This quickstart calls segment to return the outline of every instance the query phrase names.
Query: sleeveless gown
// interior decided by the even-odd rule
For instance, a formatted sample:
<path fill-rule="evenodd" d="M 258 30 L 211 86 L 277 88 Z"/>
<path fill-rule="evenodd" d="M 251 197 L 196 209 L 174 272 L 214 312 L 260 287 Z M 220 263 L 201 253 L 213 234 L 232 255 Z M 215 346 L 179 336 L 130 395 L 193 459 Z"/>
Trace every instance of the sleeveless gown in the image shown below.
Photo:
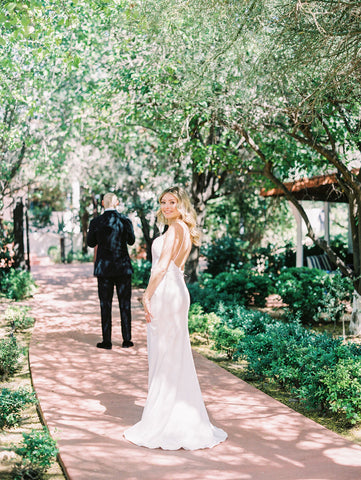
<path fill-rule="evenodd" d="M 189 338 L 188 327 L 189 293 L 184 280 L 183 272 L 172 260 L 166 273 L 151 299 L 152 320 L 147 326 L 148 360 L 149 367 L 148 386 L 148 395 L 141 420 L 124 432 L 124 436 L 132 443 L 150 448 L 161 448 L 167 450 L 176 450 L 182 448 L 189 450 L 213 447 L 226 439 L 228 435 L 223 430 L 212 425 L 209 420 L 202 396 L 194 364 Z M 163 235 L 154 240 L 152 247 L 153 267 L 158 261 L 163 247 Z"/>

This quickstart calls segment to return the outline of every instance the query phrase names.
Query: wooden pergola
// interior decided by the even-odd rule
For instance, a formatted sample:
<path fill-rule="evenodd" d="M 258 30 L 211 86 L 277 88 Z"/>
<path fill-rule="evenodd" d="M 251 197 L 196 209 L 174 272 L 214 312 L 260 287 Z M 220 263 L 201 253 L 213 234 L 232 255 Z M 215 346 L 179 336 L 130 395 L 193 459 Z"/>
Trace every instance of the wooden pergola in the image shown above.
<path fill-rule="evenodd" d="M 325 216 L 324 223 L 325 229 L 324 234 L 326 242 L 329 243 L 330 235 L 330 203 L 348 203 L 348 199 L 342 190 L 339 185 L 337 173 L 332 173 L 325 175 L 321 175 L 285 183 L 285 185 L 297 200 L 302 201 L 321 201 L 324 205 L 324 212 Z M 303 266 L 303 222 L 299 212 L 292 203 L 290 203 L 297 225 L 297 243 L 296 266 Z M 278 188 L 274 188 L 269 190 L 261 189 L 261 196 L 266 197 L 280 197 L 285 196 L 284 191 Z M 351 232 L 348 227 L 348 238 L 349 250 L 352 249 Z"/>

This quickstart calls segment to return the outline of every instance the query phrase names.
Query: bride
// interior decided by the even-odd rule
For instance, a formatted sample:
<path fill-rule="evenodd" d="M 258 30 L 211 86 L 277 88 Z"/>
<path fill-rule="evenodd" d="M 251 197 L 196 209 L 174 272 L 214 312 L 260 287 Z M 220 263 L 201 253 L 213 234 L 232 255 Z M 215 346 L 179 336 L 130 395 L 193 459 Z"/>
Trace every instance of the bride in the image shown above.
<path fill-rule="evenodd" d="M 152 247 L 153 261 L 151 275 L 148 286 L 143 296 L 143 302 L 147 327 L 149 373 L 148 382 L 148 395 L 141 420 L 124 432 L 124 436 L 132 443 L 150 448 L 161 448 L 167 450 L 176 450 L 182 448 L 190 450 L 213 447 L 228 438 L 226 432 L 210 423 L 204 403 L 194 365 L 188 330 L 189 293 L 185 284 L 183 272 L 185 263 L 191 250 L 192 244 L 199 245 L 199 234 L 196 228 L 195 213 L 188 196 L 182 187 L 175 186 L 165 190 L 159 198 L 160 208 L 157 214 L 158 220 L 168 226 L 166 233 L 154 240 Z"/>

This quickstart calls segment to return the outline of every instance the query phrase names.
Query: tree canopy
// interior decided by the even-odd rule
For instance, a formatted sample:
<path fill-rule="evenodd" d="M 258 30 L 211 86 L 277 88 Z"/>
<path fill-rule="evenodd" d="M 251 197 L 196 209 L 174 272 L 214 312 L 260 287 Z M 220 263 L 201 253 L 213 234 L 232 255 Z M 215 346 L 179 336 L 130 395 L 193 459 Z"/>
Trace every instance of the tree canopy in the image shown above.
<path fill-rule="evenodd" d="M 61 4 L 51 0 L 29 0 L 25 2 L 1 2 L 0 73 L 4 87 L 0 93 L 2 195 L 22 176 L 24 183 L 33 181 L 35 173 L 67 180 L 71 171 L 79 177 L 87 203 L 104 188 L 125 192 L 129 209 L 135 209 L 140 217 L 148 249 L 152 239 L 152 211 L 163 183 L 184 183 L 190 191 L 200 225 L 204 223 L 207 202 L 225 195 L 234 195 L 237 182 L 253 185 L 254 191 L 275 184 L 284 190 L 286 196 L 299 210 L 307 225 L 309 235 L 349 277 L 359 278 L 361 243 L 361 186 L 359 174 L 353 168 L 360 154 L 360 7 L 357 2 L 332 0 L 292 0 L 286 3 L 269 0 L 195 0 L 189 3 L 170 0 L 65 0 Z M 316 235 L 302 206 L 285 187 L 285 181 L 337 170 L 341 187 L 348 195 L 352 216 L 355 273 Z M 355 286 L 361 293 L 361 286 L 355 281 Z"/>

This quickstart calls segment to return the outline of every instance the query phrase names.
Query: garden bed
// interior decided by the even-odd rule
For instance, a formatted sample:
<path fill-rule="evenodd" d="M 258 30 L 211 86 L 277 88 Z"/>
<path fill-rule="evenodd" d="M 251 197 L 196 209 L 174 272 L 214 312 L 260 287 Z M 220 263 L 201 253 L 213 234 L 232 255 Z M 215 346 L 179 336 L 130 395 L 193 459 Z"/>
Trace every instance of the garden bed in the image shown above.
<path fill-rule="evenodd" d="M 193 304 L 190 315 L 190 325 L 192 348 L 231 373 L 296 411 L 346 438 L 351 441 L 361 445 L 361 424 L 358 420 L 355 425 L 350 425 L 350 420 L 345 415 L 330 411 L 324 408 L 311 407 L 300 396 L 296 389 L 294 394 L 289 382 L 284 388 L 277 380 L 278 372 L 275 377 L 258 375 L 250 369 L 247 360 L 241 356 L 236 359 L 232 358 L 237 348 L 229 349 L 230 345 L 237 341 L 241 343 L 243 337 L 240 333 L 237 339 L 233 334 L 240 326 L 234 321 L 232 332 L 223 329 L 222 323 L 217 323 L 217 315 L 213 313 L 206 314 Z M 343 330 L 342 322 L 336 324 L 332 322 L 326 323 L 321 323 L 305 329 L 312 336 L 326 342 L 321 348 L 327 348 L 327 338 L 339 338 Z M 250 318 L 256 312 L 256 322 L 251 318 L 245 321 L 246 329 L 259 328 L 262 318 L 257 318 L 257 312 L 261 315 L 267 315 L 279 323 L 285 312 L 281 305 L 256 309 L 252 307 L 249 311 Z M 343 345 L 349 342 L 360 343 L 360 338 L 349 337 L 343 341 Z M 214 329 L 221 325 L 220 333 L 216 333 Z M 267 350 L 270 346 L 269 342 L 265 346 Z M 250 330 L 250 335 L 257 333 Z M 232 337 L 227 337 L 228 333 Z"/>
<path fill-rule="evenodd" d="M 278 384 L 271 380 L 267 379 L 258 379 L 250 376 L 247 372 L 247 361 L 235 361 L 228 359 L 225 353 L 216 352 L 208 342 L 203 338 L 203 344 L 199 335 L 192 335 L 192 348 L 197 352 L 220 366 L 234 375 L 299 413 L 311 419 L 317 423 L 340 435 L 348 440 L 361 445 L 361 425 L 351 426 L 342 418 L 335 416 L 329 416 L 323 413 L 308 409 L 296 398 L 289 392 L 281 388 Z"/>
<path fill-rule="evenodd" d="M 16 464 L 22 459 L 14 453 L 14 449 L 22 444 L 23 438 L 23 434 L 30 434 L 36 430 L 40 435 L 43 429 L 43 426 L 36 403 L 25 407 L 21 412 L 21 420 L 19 424 L 10 428 L 5 427 L 0 430 L 0 476 L 2 480 L 10 480 L 14 478 L 12 473 Z M 16 332 L 16 339 L 18 344 L 23 351 L 19 358 L 19 367 L 14 375 L 1 382 L 1 390 L 5 388 L 15 391 L 21 388 L 31 392 L 32 386 L 28 360 L 28 350 L 32 332 L 32 327 L 30 327 Z M 4 314 L 8 307 L 15 303 L 1 298 L 0 305 L 0 338 L 6 338 L 9 334 L 9 328 L 5 319 Z M 42 477 L 45 480 L 67 480 L 58 462 L 54 462 Z M 22 305 L 26 302 L 18 303 L 17 301 L 16 306 Z"/>

